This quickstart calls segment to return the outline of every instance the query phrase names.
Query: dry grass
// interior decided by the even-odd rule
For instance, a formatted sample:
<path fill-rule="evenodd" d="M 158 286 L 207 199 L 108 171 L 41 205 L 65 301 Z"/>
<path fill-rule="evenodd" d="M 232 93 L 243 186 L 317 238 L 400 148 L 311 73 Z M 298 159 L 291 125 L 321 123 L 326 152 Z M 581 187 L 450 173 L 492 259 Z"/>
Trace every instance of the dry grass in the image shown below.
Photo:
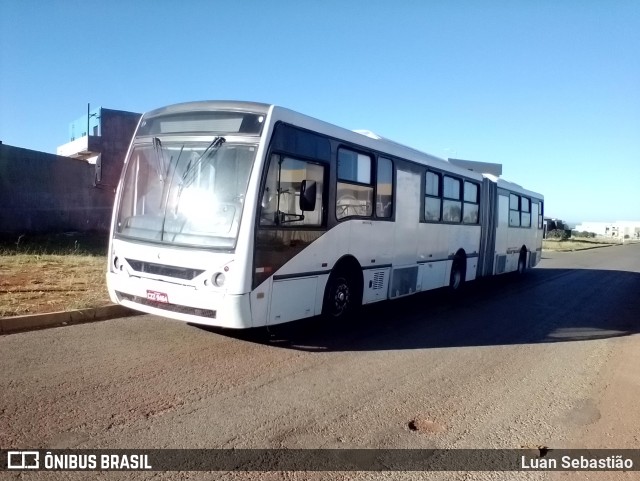
<path fill-rule="evenodd" d="M 44 238 L 27 238 L 16 236 L 17 241 L 6 237 L 0 240 L 0 317 L 61 311 L 92 307 L 97 307 L 109 304 L 105 278 L 106 266 L 106 236 L 82 236 L 77 234 L 59 237 L 51 236 Z"/>
<path fill-rule="evenodd" d="M 575 238 L 568 239 L 561 240 L 551 239 L 547 239 L 543 240 L 543 250 L 564 252 L 591 249 L 601 247 L 605 247 L 620 244 L 616 242 L 599 239 Z"/>

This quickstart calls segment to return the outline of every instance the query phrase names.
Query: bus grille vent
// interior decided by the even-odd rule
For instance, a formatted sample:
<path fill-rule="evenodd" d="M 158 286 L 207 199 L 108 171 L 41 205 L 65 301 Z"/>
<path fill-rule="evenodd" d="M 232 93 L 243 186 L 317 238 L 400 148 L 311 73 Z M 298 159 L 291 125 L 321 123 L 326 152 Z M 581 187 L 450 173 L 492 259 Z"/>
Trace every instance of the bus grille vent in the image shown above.
<path fill-rule="evenodd" d="M 175 304 L 165 303 L 150 300 L 143 297 L 131 295 L 126 293 L 116 292 L 117 295 L 120 300 L 126 300 L 138 304 L 173 312 L 215 319 L 216 317 L 216 311 L 214 310 L 195 308 Z"/>
<path fill-rule="evenodd" d="M 203 273 L 204 270 L 193 269 L 170 266 L 129 259 L 125 259 L 134 271 L 142 273 L 146 273 L 163 276 L 181 279 L 184 280 L 191 280 Z"/>
<path fill-rule="evenodd" d="M 374 274 L 372 289 L 381 289 L 384 285 L 384 281 L 385 273 L 384 271 L 382 272 L 378 272 Z"/>

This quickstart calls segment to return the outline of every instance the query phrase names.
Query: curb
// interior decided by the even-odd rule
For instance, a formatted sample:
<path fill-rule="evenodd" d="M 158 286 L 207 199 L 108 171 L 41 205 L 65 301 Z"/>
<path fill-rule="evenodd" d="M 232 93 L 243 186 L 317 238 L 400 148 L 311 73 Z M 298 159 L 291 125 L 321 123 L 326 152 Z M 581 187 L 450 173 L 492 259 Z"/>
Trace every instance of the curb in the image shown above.
<path fill-rule="evenodd" d="M 43 328 L 91 322 L 101 321 L 121 317 L 140 314 L 140 313 L 119 305 L 111 305 L 102 307 L 42 314 L 38 314 L 0 318 L 0 335 L 8 334 Z"/>

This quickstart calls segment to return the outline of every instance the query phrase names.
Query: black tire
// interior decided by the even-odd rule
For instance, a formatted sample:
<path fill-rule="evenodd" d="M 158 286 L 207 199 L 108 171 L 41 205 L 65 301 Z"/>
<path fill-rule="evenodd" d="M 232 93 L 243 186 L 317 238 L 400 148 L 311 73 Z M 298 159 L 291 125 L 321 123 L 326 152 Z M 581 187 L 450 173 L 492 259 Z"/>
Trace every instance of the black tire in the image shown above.
<path fill-rule="evenodd" d="M 461 291 L 464 285 L 465 281 L 466 273 L 464 267 L 463 261 L 459 258 L 454 260 L 451 270 L 450 276 L 449 289 L 451 293 L 457 293 Z"/>
<path fill-rule="evenodd" d="M 361 306 L 361 289 L 358 288 L 356 277 L 346 272 L 339 271 L 331 274 L 327 283 L 323 307 L 323 317 L 329 320 L 342 320 L 350 317 L 358 311 Z"/>
<path fill-rule="evenodd" d="M 519 276 L 524 275 L 527 269 L 526 260 L 526 253 L 525 251 L 521 251 L 518 262 L 517 269 L 517 273 Z"/>

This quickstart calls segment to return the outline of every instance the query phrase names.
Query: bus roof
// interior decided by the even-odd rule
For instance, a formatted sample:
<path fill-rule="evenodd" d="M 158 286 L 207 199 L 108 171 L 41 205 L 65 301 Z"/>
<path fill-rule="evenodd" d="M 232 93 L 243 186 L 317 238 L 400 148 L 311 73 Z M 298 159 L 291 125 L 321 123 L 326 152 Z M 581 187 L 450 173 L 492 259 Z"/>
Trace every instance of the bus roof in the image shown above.
<path fill-rule="evenodd" d="M 368 148 L 379 153 L 444 170 L 478 180 L 482 180 L 482 174 L 461 168 L 450 163 L 446 160 L 393 141 L 378 136 L 367 131 L 353 131 L 279 106 L 272 106 L 271 112 L 274 122 L 279 120 L 290 123 L 300 127 L 319 132 L 334 138 L 338 139 Z"/>
<path fill-rule="evenodd" d="M 264 103 L 243 101 L 211 100 L 175 104 L 150 111 L 143 115 L 148 118 L 161 115 L 198 110 L 203 111 L 225 110 L 250 112 L 267 115 L 271 115 L 273 123 L 280 121 L 291 123 L 300 127 L 319 132 L 329 136 L 371 149 L 380 153 L 429 166 L 479 180 L 486 178 L 497 183 L 499 187 L 520 192 L 542 199 L 542 195 L 525 189 L 517 184 L 506 181 L 493 174 L 497 174 L 497 164 L 467 161 L 463 164 L 455 159 L 451 162 L 444 159 L 382 137 L 367 130 L 353 131 L 277 105 Z M 490 172 L 481 172 L 485 166 L 494 166 Z"/>
<path fill-rule="evenodd" d="M 272 105 L 263 103 L 242 101 L 226 101 L 210 100 L 208 101 L 199 101 L 180 103 L 159 108 L 145 113 L 142 117 L 153 117 L 161 115 L 184 112 L 195 111 L 214 111 L 218 110 L 233 111 L 243 111 L 267 115 Z"/>

